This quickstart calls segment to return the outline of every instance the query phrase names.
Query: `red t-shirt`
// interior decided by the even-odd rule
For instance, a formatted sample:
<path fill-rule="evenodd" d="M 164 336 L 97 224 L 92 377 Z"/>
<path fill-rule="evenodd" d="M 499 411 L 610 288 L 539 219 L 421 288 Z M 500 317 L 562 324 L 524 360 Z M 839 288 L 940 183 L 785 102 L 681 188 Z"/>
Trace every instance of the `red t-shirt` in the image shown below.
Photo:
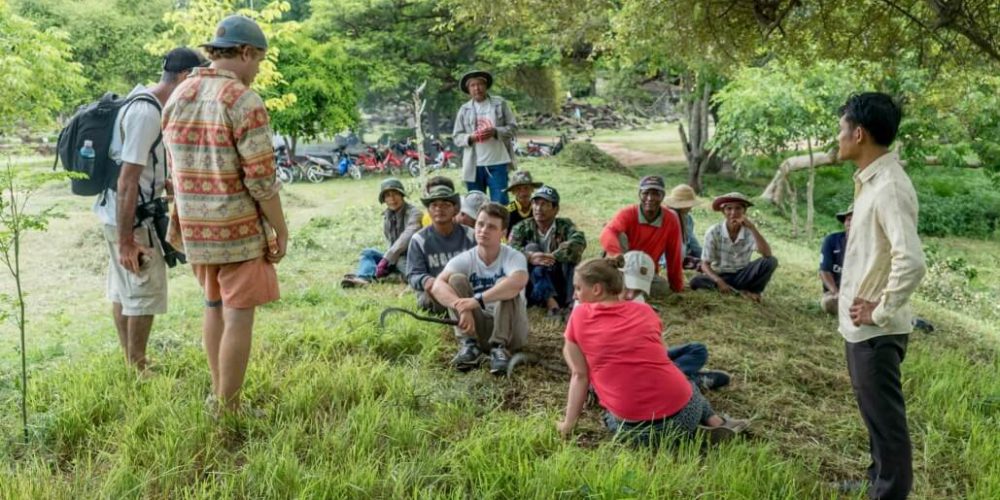
<path fill-rule="evenodd" d="M 662 324 L 656 313 L 648 304 L 626 301 L 614 304 L 582 303 L 573 308 L 565 333 L 566 340 L 579 346 L 587 361 L 590 380 L 603 406 L 616 416 L 628 420 L 652 420 L 674 415 L 689 402 L 693 391 L 684 374 L 669 360 L 661 335 Z"/>
<path fill-rule="evenodd" d="M 673 209 L 661 206 L 662 220 L 659 227 L 640 222 L 638 205 L 629 205 L 618 212 L 610 222 L 605 226 L 600 235 L 601 246 L 612 257 L 623 253 L 618 237 L 619 233 L 624 233 L 628 241 L 629 250 L 643 251 L 651 257 L 659 274 L 660 255 L 666 255 L 666 274 L 672 290 L 676 292 L 683 291 L 684 285 L 681 223 Z"/>

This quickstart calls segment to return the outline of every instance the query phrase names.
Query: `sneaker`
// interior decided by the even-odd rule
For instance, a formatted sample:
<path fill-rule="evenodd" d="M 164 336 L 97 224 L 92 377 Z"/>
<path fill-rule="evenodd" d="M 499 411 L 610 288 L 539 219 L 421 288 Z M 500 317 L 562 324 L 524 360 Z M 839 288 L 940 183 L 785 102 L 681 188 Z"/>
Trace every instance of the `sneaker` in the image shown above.
<path fill-rule="evenodd" d="M 934 333 L 935 327 L 929 322 L 921 318 L 915 317 L 912 322 L 913 327 L 916 329 L 921 330 L 925 333 L 929 334 Z"/>
<path fill-rule="evenodd" d="M 828 483 L 828 487 L 842 494 L 855 495 L 865 491 L 867 485 L 867 481 L 859 480 L 841 480 Z"/>
<path fill-rule="evenodd" d="M 717 390 L 730 384 L 731 379 L 731 375 L 725 371 L 715 370 L 705 370 L 697 373 L 695 379 L 698 386 L 702 391 Z"/>
<path fill-rule="evenodd" d="M 483 354 L 476 343 L 475 339 L 466 339 L 463 343 L 458 353 L 453 358 L 451 362 L 453 366 L 462 372 L 466 372 L 478 366 L 483 361 Z"/>
<path fill-rule="evenodd" d="M 370 283 L 369 281 L 351 274 L 345 275 L 340 284 L 342 288 L 348 288 L 363 287 L 369 285 Z"/>
<path fill-rule="evenodd" d="M 490 373 L 494 375 L 504 375 L 506 374 L 510 358 L 509 354 L 503 346 L 497 345 L 492 348 L 490 352 Z"/>

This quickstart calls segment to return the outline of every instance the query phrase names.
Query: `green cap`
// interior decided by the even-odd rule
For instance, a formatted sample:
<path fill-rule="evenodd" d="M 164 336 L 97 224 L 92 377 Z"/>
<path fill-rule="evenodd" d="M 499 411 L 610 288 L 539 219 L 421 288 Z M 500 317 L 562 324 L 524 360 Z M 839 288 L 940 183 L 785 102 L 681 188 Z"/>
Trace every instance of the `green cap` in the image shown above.
<path fill-rule="evenodd" d="M 387 191 L 398 191 L 402 196 L 406 197 L 405 189 L 401 181 L 395 178 L 386 178 L 380 185 L 380 191 L 378 197 L 379 203 L 384 203 L 384 198 Z"/>
<path fill-rule="evenodd" d="M 442 185 L 438 185 L 432 187 L 421 200 L 425 207 L 429 207 L 433 201 L 448 201 L 457 207 L 460 205 L 461 201 L 460 196 L 447 186 Z"/>
<path fill-rule="evenodd" d="M 218 48 L 226 48 L 249 45 L 265 51 L 268 47 L 266 37 L 258 24 L 250 18 L 239 15 L 232 15 L 223 19 L 218 25 L 215 31 L 215 38 L 210 42 L 203 44 L 202 46 Z"/>

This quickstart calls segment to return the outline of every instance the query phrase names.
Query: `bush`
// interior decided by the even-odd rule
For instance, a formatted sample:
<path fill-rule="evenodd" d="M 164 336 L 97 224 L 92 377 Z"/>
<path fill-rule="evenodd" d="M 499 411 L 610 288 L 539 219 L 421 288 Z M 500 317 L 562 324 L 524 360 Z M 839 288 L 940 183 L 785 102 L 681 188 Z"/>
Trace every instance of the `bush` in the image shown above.
<path fill-rule="evenodd" d="M 621 164 L 617 159 L 606 153 L 591 143 L 587 142 L 574 142 L 566 145 L 562 152 L 556 157 L 558 162 L 564 166 L 581 167 L 590 170 L 605 171 L 623 174 L 634 177 L 636 176 L 635 172 Z"/>

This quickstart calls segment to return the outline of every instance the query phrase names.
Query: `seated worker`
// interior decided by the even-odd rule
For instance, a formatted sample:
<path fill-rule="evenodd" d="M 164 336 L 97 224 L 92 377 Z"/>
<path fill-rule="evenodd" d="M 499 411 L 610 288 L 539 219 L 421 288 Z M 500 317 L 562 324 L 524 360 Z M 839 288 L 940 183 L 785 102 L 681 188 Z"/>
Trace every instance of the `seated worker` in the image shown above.
<path fill-rule="evenodd" d="M 723 212 L 725 220 L 710 227 L 705 236 L 701 265 L 702 273 L 692 279 L 690 285 L 693 290 L 706 289 L 717 289 L 723 293 L 737 292 L 758 303 L 761 301 L 761 296 L 778 264 L 767 241 L 746 215 L 746 209 L 753 204 L 744 194 L 734 192 L 717 197 L 713 202 L 713 210 Z M 763 256 L 751 262 L 752 253 L 756 250 Z"/>
<path fill-rule="evenodd" d="M 541 182 L 535 182 L 532 178 L 530 172 L 523 170 L 519 170 L 514 173 L 510 181 L 507 191 L 508 195 L 513 195 L 513 199 L 507 206 L 510 216 L 509 228 L 511 232 L 522 220 L 530 219 L 533 213 L 532 202 L 532 193 L 543 185 Z"/>
<path fill-rule="evenodd" d="M 460 224 L 471 228 L 475 228 L 476 218 L 481 207 L 486 203 L 490 201 L 486 193 L 476 190 L 472 190 L 467 193 L 462 200 L 460 211 L 456 219 Z"/>
<path fill-rule="evenodd" d="M 558 192 L 549 186 L 541 186 L 530 196 L 533 216 L 517 224 L 510 232 L 510 246 L 524 253 L 528 263 L 529 279 L 527 290 L 528 304 L 546 307 L 548 317 L 561 319 L 561 309 L 571 306 L 573 298 L 572 279 L 575 266 L 579 263 L 586 248 L 585 236 L 569 218 L 558 218 L 560 199 Z"/>
<path fill-rule="evenodd" d="M 362 287 L 368 285 L 374 278 L 383 278 L 394 272 L 403 273 L 406 269 L 406 254 L 411 237 L 421 228 L 422 211 L 417 207 L 405 201 L 405 189 L 400 180 L 393 178 L 388 178 L 381 182 L 378 198 L 380 204 L 386 204 L 386 209 L 383 214 L 383 233 L 389 247 L 384 254 L 373 248 L 362 250 L 356 274 L 346 274 L 340 283 L 343 288 Z"/>
<path fill-rule="evenodd" d="M 822 243 L 819 268 L 819 275 L 823 288 L 823 293 L 820 303 L 824 311 L 828 314 L 836 316 L 838 312 L 838 305 L 839 289 L 845 250 L 853 212 L 853 206 L 844 211 L 836 214 L 836 218 L 844 226 L 844 231 L 832 233 L 826 236 Z"/>
<path fill-rule="evenodd" d="M 446 306 L 451 317 L 459 320 L 454 332 L 461 348 L 451 363 L 460 371 L 467 371 L 479 365 L 486 351 L 490 351 L 490 373 L 501 376 L 506 373 L 511 353 L 519 350 L 526 344 L 529 328 L 524 291 L 528 281 L 527 264 L 525 255 L 500 242 L 506 233 L 509 215 L 505 206 L 491 202 L 482 206 L 477 216 L 475 230 L 476 246 L 452 258 L 435 280 L 431 294 L 438 303 Z"/>
<path fill-rule="evenodd" d="M 839 290 L 844 257 L 853 214 L 853 205 L 846 210 L 835 215 L 837 220 L 843 224 L 844 231 L 832 233 L 825 237 L 822 244 L 820 257 L 819 274 L 823 287 L 823 294 L 819 304 L 827 314 L 834 316 L 838 315 Z M 928 333 L 932 333 L 936 330 L 933 325 L 925 319 L 914 316 L 912 323 L 914 327 Z"/>
<path fill-rule="evenodd" d="M 604 417 L 607 427 L 619 437 L 636 444 L 656 445 L 672 435 L 692 436 L 700 426 L 714 442 L 730 438 L 747 427 L 748 421 L 723 418 L 716 414 L 698 389 L 666 355 L 666 347 L 661 339 L 662 324 L 658 315 L 646 304 L 619 299 L 624 289 L 622 274 L 610 259 L 590 259 L 577 267 L 574 279 L 575 293 L 580 302 L 571 313 L 565 333 L 563 353 L 571 373 L 564 419 L 556 426 L 565 437 L 573 430 L 587 398 L 588 382 L 593 385 L 600 403 L 606 410 Z"/>
<path fill-rule="evenodd" d="M 474 229 L 454 222 L 460 203 L 460 196 L 446 185 L 440 184 L 432 187 L 421 200 L 432 219 L 432 224 L 420 230 L 412 238 L 408 246 L 406 278 L 408 283 L 418 294 L 417 305 L 421 309 L 436 313 L 444 313 L 447 309 L 434 300 L 430 293 L 435 283 L 435 277 L 439 275 L 453 257 L 475 246 Z"/>
<path fill-rule="evenodd" d="M 688 184 L 679 184 L 672 189 L 670 193 L 664 200 L 664 204 L 676 212 L 681 222 L 683 266 L 684 269 L 697 269 L 700 263 L 702 248 L 696 237 L 691 209 L 699 204 L 694 190 Z"/>
<path fill-rule="evenodd" d="M 724 387 L 730 383 L 731 377 L 727 372 L 716 370 L 703 370 L 708 358 L 708 350 L 704 343 L 691 342 L 668 348 L 667 354 L 670 359 L 685 375 L 688 379 L 693 381 L 703 390 L 712 390 Z M 624 282 L 624 288 L 621 299 L 626 300 L 645 303 L 645 295 L 648 295 L 653 277 L 654 262 L 642 251 L 631 251 L 624 254 L 621 270 Z"/>
<path fill-rule="evenodd" d="M 663 177 L 651 175 L 642 178 L 639 187 L 640 204 L 628 206 L 619 211 L 604 228 L 600 236 L 600 242 L 608 257 L 615 257 L 631 250 L 643 251 L 657 263 L 661 256 L 665 256 L 669 289 L 666 280 L 659 276 L 659 264 L 655 269 L 651 297 L 663 297 L 671 290 L 679 294 L 684 288 L 682 241 L 682 236 L 680 220 L 674 211 L 661 206 L 665 193 Z"/>
<path fill-rule="evenodd" d="M 439 176 L 433 176 L 428 178 L 424 187 L 424 193 L 429 193 L 434 186 L 448 186 L 454 193 L 455 187 L 453 180 L 447 177 L 438 175 Z M 430 212 L 425 212 L 422 217 L 421 223 L 421 227 L 429 227 L 432 223 L 432 218 Z"/>

